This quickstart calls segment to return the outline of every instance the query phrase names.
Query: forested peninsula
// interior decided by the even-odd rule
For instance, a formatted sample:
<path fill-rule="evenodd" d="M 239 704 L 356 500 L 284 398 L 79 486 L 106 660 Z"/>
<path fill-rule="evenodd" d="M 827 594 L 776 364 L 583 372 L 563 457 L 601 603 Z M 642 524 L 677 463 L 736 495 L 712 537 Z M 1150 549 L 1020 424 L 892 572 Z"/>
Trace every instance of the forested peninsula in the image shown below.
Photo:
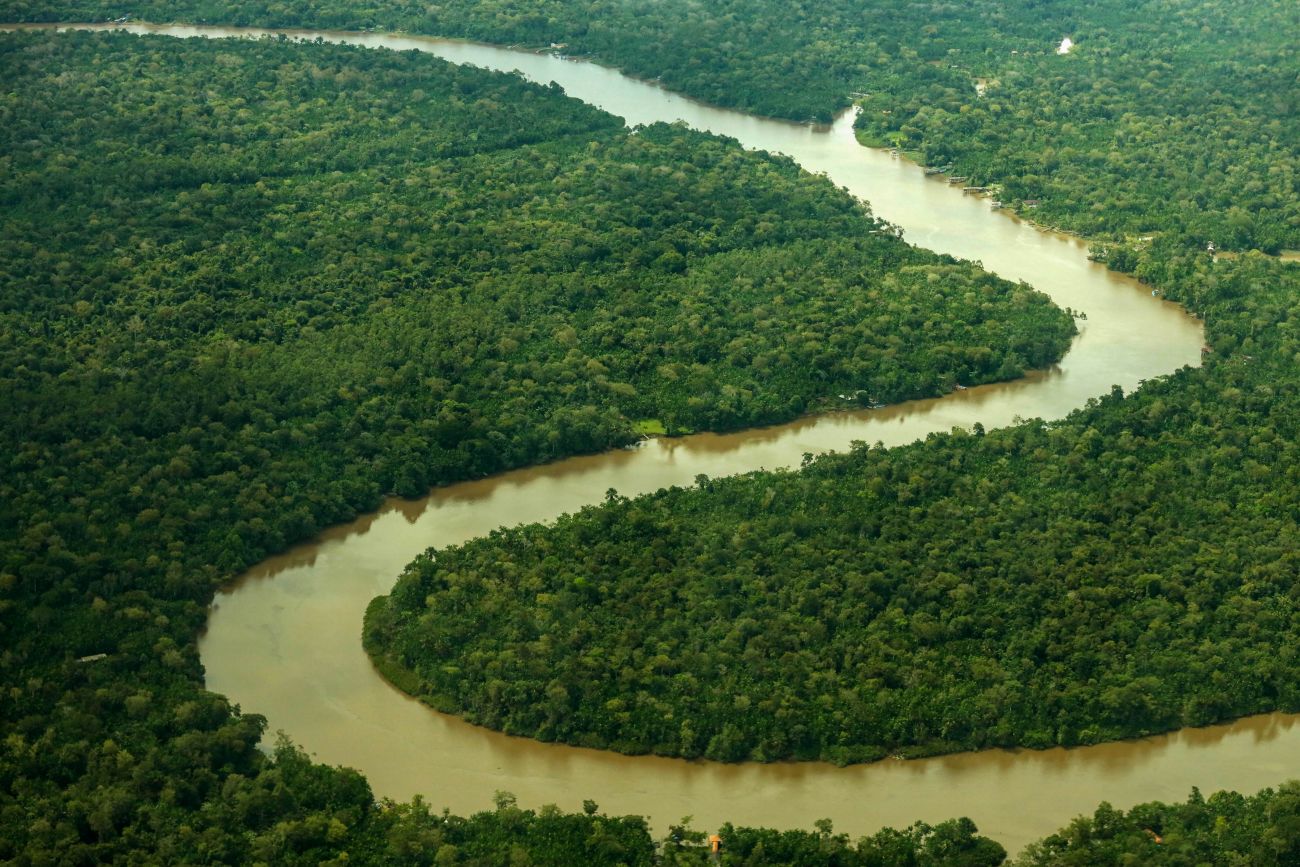
<path fill-rule="evenodd" d="M 40 852 L 89 864 L 149 851 L 164 859 L 316 861 L 380 827 L 394 839 L 417 825 L 457 848 L 452 819 L 429 818 L 424 808 L 379 817 L 363 779 L 309 764 L 285 745 L 272 760 L 255 750 L 264 723 L 204 691 L 194 643 L 215 587 L 244 566 L 397 493 L 634 440 L 640 429 L 724 428 L 787 419 L 815 407 L 942 393 L 960 383 L 1010 377 L 1059 357 L 1074 331 L 1072 319 L 1034 291 L 999 280 L 973 266 L 909 247 L 860 203 L 785 159 L 744 152 L 736 143 L 665 125 L 628 131 L 619 120 L 550 89 L 421 55 L 279 41 L 193 41 L 78 32 L 0 36 L 5 98 L 0 108 L 3 432 L 6 469 L 0 484 L 0 663 L 5 673 L 0 858 L 35 862 Z M 641 823 L 541 817 L 644 842 Z"/>

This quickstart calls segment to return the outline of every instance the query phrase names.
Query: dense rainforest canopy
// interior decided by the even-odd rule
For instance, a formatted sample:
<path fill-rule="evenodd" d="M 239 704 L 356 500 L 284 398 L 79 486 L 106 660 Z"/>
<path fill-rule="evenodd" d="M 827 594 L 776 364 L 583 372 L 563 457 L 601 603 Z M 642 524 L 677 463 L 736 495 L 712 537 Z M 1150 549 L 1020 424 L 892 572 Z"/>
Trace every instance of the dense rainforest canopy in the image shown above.
<path fill-rule="evenodd" d="M 323 845 L 340 851 L 371 818 L 366 782 L 305 764 L 288 749 L 269 762 L 255 750 L 263 725 L 202 690 L 194 642 L 215 585 L 239 569 L 395 493 L 420 494 L 430 485 L 630 441 L 648 423 L 674 430 L 785 420 L 847 392 L 864 402 L 940 393 L 959 383 L 1009 377 L 1060 357 L 1074 323 L 1043 296 L 965 264 L 909 247 L 854 199 L 785 159 L 744 152 L 736 143 L 664 125 L 629 132 L 619 120 L 547 88 L 418 55 L 271 40 L 218 42 L 81 33 L 0 36 L 0 161 L 0 370 L 5 470 L 0 480 L 0 667 L 4 672 L 0 859 L 57 851 L 76 861 L 106 861 L 143 848 L 229 861 L 313 859 Z"/>
<path fill-rule="evenodd" d="M 143 20 L 351 28 L 384 28 L 533 46 L 588 56 L 704 100 L 773 116 L 826 120 L 853 100 L 863 107 L 858 123 L 867 142 L 898 145 L 933 166 L 946 166 L 1037 220 L 1095 236 L 1140 237 L 1178 229 L 1228 249 L 1300 249 L 1300 59 L 1294 34 L 1300 31 L 1300 6 L 1292 0 L 971 0 L 961 2 L 820 0 L 793 3 L 776 0 L 659 0 L 652 4 L 591 0 L 446 0 L 439 2 L 328 0 L 138 0 L 127 8 L 115 0 L 0 0 L 0 17 L 15 20 L 105 20 L 129 12 Z M 1075 43 L 1069 54 L 1056 54 L 1065 36 Z"/>
<path fill-rule="evenodd" d="M 681 364 L 737 375 L 693 406 L 675 367 L 636 368 L 593 322 L 544 326 L 491 347 L 500 318 L 453 347 L 398 345 L 403 337 L 437 338 L 440 316 L 477 317 L 490 294 L 511 326 L 557 315 L 511 281 L 510 269 L 541 262 L 539 296 L 573 306 L 638 290 L 705 302 L 691 275 L 707 267 L 739 286 L 758 272 L 800 301 L 808 225 L 786 235 L 723 241 L 707 237 L 738 206 L 779 233 L 789 195 L 827 207 L 817 218 L 846 227 L 871 218 L 779 162 L 736 157 L 734 147 L 667 127 L 640 132 L 647 153 L 609 118 L 499 77 L 397 59 L 254 49 L 79 47 L 67 58 L 54 38 L 3 39 L 3 325 L 6 454 L 0 656 L 0 858 L 25 863 L 128 861 L 471 863 L 703 863 L 696 835 L 679 827 L 657 848 L 639 820 L 519 809 L 504 795 L 494 811 L 467 818 L 430 813 L 422 803 L 378 806 L 358 774 L 314 765 L 285 743 L 269 757 L 255 750 L 264 723 L 202 690 L 193 646 L 213 584 L 262 554 L 401 490 L 623 440 L 636 428 L 740 425 L 802 408 L 743 394 L 758 352 L 729 346 Z M 1023 565 L 987 559 L 972 576 L 1053 617 L 1051 641 L 1018 645 L 975 685 L 1017 684 L 1015 665 L 1041 659 L 1047 678 L 1159 670 L 1044 714 L 1009 701 L 1005 729 L 1028 742 L 1083 741 L 1291 703 L 1294 551 L 1295 272 L 1256 258 L 1211 263 L 1193 248 L 1297 248 L 1295 5 L 1285 2 L 897 3 L 875 16 L 850 3 L 576 4 L 135 3 L 0 0 L 0 19 L 142 18 L 347 27 L 394 26 L 508 42 L 559 43 L 712 101 L 795 118 L 826 116 L 859 90 L 861 134 L 988 185 L 1037 218 L 1103 238 L 1100 256 L 1207 314 L 1215 353 L 1208 368 L 1088 409 L 1066 423 L 945 437 L 894 455 L 868 449 L 765 484 L 756 503 L 722 499 L 698 514 L 749 507 L 756 527 L 835 468 L 895 482 L 896 499 L 853 540 L 913 545 L 930 563 L 998 541 L 1030 545 Z M 1294 864 L 1300 799 L 1291 785 L 1250 798 L 1228 795 L 1096 814 L 1031 847 L 1022 863 Z M 848 840 L 837 834 L 729 828 L 724 863 L 996 864 L 1002 855 L 964 822 Z M 871 303 L 870 274 L 1003 295 L 1010 319 L 972 317 L 943 343 L 1044 315 L 1060 341 L 1069 325 L 1026 294 L 957 264 L 820 225 L 809 237 L 841 261 L 813 276 Z M 992 635 L 990 616 L 950 576 L 921 574 L 924 587 L 881 605 L 881 676 L 899 673 L 898 649 L 919 650 L 922 670 L 954 643 Z M 949 388 L 971 370 L 1005 376 L 1027 363 L 1042 332 L 1029 329 L 987 344 L 993 354 L 919 360 L 899 391 Z M 448 375 L 421 381 L 419 364 L 486 371 L 480 398 L 536 359 L 542 404 L 477 404 Z M 807 356 L 855 378 L 867 362 L 816 340 L 853 331 L 829 311 L 791 303 L 770 312 L 777 330 L 802 309 Z M 929 727 L 923 702 L 893 705 L 917 749 L 947 749 L 975 729 Z M 1021 503 L 980 499 L 975 538 L 946 508 L 983 481 L 1016 484 Z M 1026 576 L 1059 553 L 1080 567 L 1065 600 L 1036 596 Z M 661 167 L 690 176 L 669 189 L 686 198 L 624 204 L 613 194 Z M 882 533 L 904 508 L 955 533 L 928 549 Z M 1101 660 L 1066 630 L 1095 619 L 1107 652 L 1156 647 L 1156 662 Z M 1192 657 L 1222 694 L 1179 702 L 1164 686 Z M 1151 569 L 1125 548 L 1137 572 L 1110 586 L 1105 559 L 1126 542 L 1155 548 Z M 1031 512 L 1027 504 L 1053 502 L 1034 480 L 1080 493 L 1067 522 Z M 557 597 L 580 615 L 593 590 L 572 559 Z M 571 183 L 568 202 L 512 199 L 513 172 L 523 184 Z M 519 418 L 577 394 L 597 411 L 576 417 L 559 408 L 537 429 Z M 780 527 L 803 557 L 833 515 Z M 712 210 L 689 195 L 703 177 L 734 185 L 726 207 Z M 636 235 L 604 236 L 580 212 L 604 203 Z M 776 644 L 747 624 L 733 643 L 761 662 Z M 644 300 L 630 311 L 665 329 L 683 312 Z M 715 534 L 696 569 L 731 551 L 738 525 Z M 454 275 L 442 278 L 411 238 L 434 239 Z M 613 501 L 599 515 L 653 514 L 656 501 Z M 861 614 L 894 579 L 858 587 Z M 434 311 L 411 300 L 421 289 L 444 292 Z M 622 256 L 637 285 L 608 284 Z M 785 656 L 804 666 L 815 630 Z M 531 225 L 538 247 L 508 249 Z M 702 487 L 743 494 L 749 479 Z M 1052 51 L 1065 34 L 1080 44 L 1069 56 Z M 1092 729 L 1075 725 L 1073 712 L 1099 714 Z M 875 379 L 862 399 L 894 397 Z M 835 389 L 798 391 L 806 407 Z M 724 332 L 730 310 L 705 310 Z M 1080 541 L 1069 552 L 1049 529 Z"/>
<path fill-rule="evenodd" d="M 1247 798 L 1233 792 L 1218 792 L 1205 799 L 1196 789 L 1184 804 L 1151 803 L 1136 806 L 1126 813 L 1103 803 L 1091 817 L 1081 817 L 1057 833 L 1029 846 L 1014 863 L 1019 867 L 1115 867 L 1137 864 L 1159 867 L 1163 865 L 1282 865 L 1300 862 L 1300 785 L 1292 782 Z"/>

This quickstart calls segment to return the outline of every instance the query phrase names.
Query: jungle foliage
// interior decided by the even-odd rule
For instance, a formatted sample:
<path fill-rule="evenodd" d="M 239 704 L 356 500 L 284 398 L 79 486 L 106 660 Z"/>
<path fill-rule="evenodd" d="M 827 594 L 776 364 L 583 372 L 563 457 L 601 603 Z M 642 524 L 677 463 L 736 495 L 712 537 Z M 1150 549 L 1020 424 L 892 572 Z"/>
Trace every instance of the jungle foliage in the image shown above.
<path fill-rule="evenodd" d="M 1006 851 L 999 843 L 977 835 L 975 825 L 967 819 L 945 821 L 934 827 L 921 822 L 901 831 L 886 829 L 854 841 L 844 834 L 834 834 L 831 821 L 824 819 L 816 823 L 816 831 L 778 831 L 725 825 L 717 832 L 723 842 L 718 864 L 735 866 L 782 865 L 789 867 L 814 867 L 819 864 L 841 867 L 996 867 L 1006 860 Z M 671 833 L 665 849 L 665 860 L 676 854 L 671 845 L 676 835 Z M 687 844 L 703 842 L 688 835 L 680 835 Z"/>
<path fill-rule="evenodd" d="M 388 861 L 373 834 L 437 841 L 406 845 L 410 863 L 499 861 L 518 844 L 538 863 L 575 863 L 578 841 L 610 836 L 610 860 L 643 863 L 650 843 L 639 821 L 526 814 L 504 830 L 495 819 L 430 817 L 418 805 L 378 808 L 362 777 L 312 764 L 287 746 L 268 759 L 256 749 L 265 722 L 204 691 L 194 643 L 215 587 L 242 567 L 377 503 L 383 493 L 420 494 L 433 484 L 630 441 L 634 422 L 652 418 L 672 429 L 733 426 L 789 418 L 841 391 L 886 399 L 945 391 L 958 382 L 1009 376 L 1060 356 L 1074 327 L 1041 296 L 965 264 L 909 248 L 859 203 L 785 160 L 746 152 L 734 143 L 664 125 L 628 132 L 616 118 L 511 76 L 453 66 L 424 55 L 269 41 L 212 42 L 80 33 L 0 36 L 0 454 L 0 720 L 0 861 L 82 863 L 136 860 L 315 863 L 345 854 Z"/>
<path fill-rule="evenodd" d="M 1231 792 L 1217 792 L 1206 799 L 1195 789 L 1184 804 L 1147 803 L 1125 812 L 1103 803 L 1092 816 L 1080 817 L 1059 832 L 1033 844 L 1014 862 L 1017 867 L 1118 867 L 1135 864 L 1163 867 L 1167 865 L 1251 865 L 1255 867 L 1279 867 L 1300 862 L 1300 784 L 1291 781 L 1274 790 L 1269 788 L 1250 798 Z"/>
<path fill-rule="evenodd" d="M 22 863 L 185 862 L 579 863 L 594 839 L 611 862 L 701 863 L 705 857 L 684 828 L 656 849 L 638 821 L 517 809 L 508 799 L 469 819 L 430 813 L 423 804 L 377 804 L 358 774 L 317 766 L 285 744 L 268 758 L 255 749 L 264 723 L 203 691 L 193 646 L 213 584 L 258 556 L 375 503 L 380 494 L 623 440 L 655 394 L 650 381 L 586 370 L 552 384 L 563 400 L 605 377 L 594 417 L 549 416 L 544 432 L 508 446 L 490 435 L 498 418 L 445 383 L 419 381 L 426 357 L 388 336 L 442 337 L 418 294 L 435 287 L 444 306 L 470 318 L 478 278 L 514 290 L 488 258 L 528 255 L 440 238 L 456 272 L 447 289 L 435 268 L 404 286 L 424 255 L 406 247 L 437 188 L 468 199 L 465 212 L 442 206 L 448 236 L 506 216 L 491 198 L 457 185 L 461 173 L 544 175 L 532 164 L 505 169 L 503 154 L 538 154 L 579 177 L 578 149 L 597 143 L 586 184 L 614 183 L 606 160 L 686 171 L 699 139 L 665 127 L 640 133 L 655 151 L 638 153 L 612 120 L 483 74 L 338 54 L 259 56 L 253 48 L 137 49 L 123 62 L 120 42 L 64 59 L 54 39 L 8 36 L 0 43 L 3 287 L 6 468 L 2 485 L 0 857 Z M 916 674 L 928 690 L 925 668 L 963 641 L 996 663 L 952 695 L 978 711 L 1036 661 L 1047 671 L 1033 686 L 1110 676 L 1108 688 L 1067 694 L 1047 713 L 1011 701 L 1000 724 L 950 725 L 921 700 L 884 706 L 920 751 L 1008 736 L 1030 743 L 1076 742 L 1294 704 L 1296 408 L 1295 271 L 1254 257 L 1212 264 L 1192 247 L 1297 248 L 1295 4 L 1280 1 L 894 3 L 880 16 L 847 2 L 606 5 L 243 3 L 0 0 L 1 18 L 141 18 L 352 27 L 381 26 L 568 47 L 709 100 L 794 118 L 824 117 L 863 90 L 862 134 L 991 185 L 1040 220 L 1107 237 L 1103 258 L 1206 314 L 1214 352 L 1206 368 L 1101 401 L 1063 423 L 945 436 L 894 454 L 863 448 L 798 478 L 703 483 L 728 495 L 716 508 L 791 537 L 795 556 L 857 576 L 859 564 L 807 551 L 823 528 L 854 533 L 824 509 L 808 524 L 775 525 L 786 495 L 813 495 L 828 471 L 882 482 L 852 544 L 894 544 L 919 556 L 917 590 L 864 583 L 848 616 L 880 608 L 878 679 Z M 1297 798 L 1293 784 L 1274 792 L 1098 812 L 1031 848 L 1024 863 L 1294 863 Z M 870 861 L 842 853 L 877 851 L 821 833 L 728 830 L 750 863 L 992 863 L 993 848 L 962 823 L 945 823 Z M 806 269 L 797 241 L 717 251 L 695 237 L 715 211 L 629 241 L 638 270 L 683 275 L 748 251 Z M 810 672 L 818 634 L 770 637 L 745 623 L 726 652 Z M 804 183 L 790 167 L 741 158 L 721 175 L 745 188 L 720 215 L 774 183 L 773 217 Z M 679 407 L 676 428 L 750 423 L 740 385 L 712 405 Z M 596 349 L 554 329 L 529 347 L 560 372 L 575 348 L 582 366 Z M 600 274 L 538 254 L 548 301 Z M 591 237 L 565 203 L 538 203 L 581 264 Z M 1020 644 L 998 641 L 997 620 L 962 585 L 1006 593 Z M 428 364 L 514 364 L 509 343 L 480 355 L 477 342 Z M 601 579 L 581 587 L 571 559 L 554 597 L 581 613 Z M 421 109 L 384 91 L 394 83 L 425 91 L 427 117 L 404 129 L 386 119 Z M 734 540 L 697 505 L 717 544 L 689 566 L 707 576 Z M 426 430 L 428 405 L 393 409 L 390 400 L 433 390 L 452 410 Z M 817 241 L 870 263 L 881 249 L 827 230 Z M 655 501 L 614 501 L 598 514 L 657 516 Z M 819 222 L 870 220 L 828 196 Z M 905 540 L 902 511 L 948 535 Z M 813 577 L 787 591 L 831 607 Z M 185 89 L 156 87 L 194 56 Z M 175 153 L 162 141 L 193 127 L 200 140 Z M 961 358 L 919 387 L 958 383 Z M 735 604 L 772 575 L 742 573 Z M 981 277 L 940 259 L 940 281 Z M 1204 682 L 1180 697 L 1168 685 L 1199 671 Z M 1004 503 L 975 490 L 981 480 L 1011 489 Z M 1080 43 L 1070 56 L 1051 53 L 1064 34 Z M 583 208 L 602 202 L 594 188 L 578 184 Z M 863 660 L 831 657 L 817 675 Z M 1049 521 L 1030 504 L 1072 510 Z M 953 461 L 973 473 L 964 483 L 946 472 Z M 997 546 L 1027 546 L 1013 564 Z M 980 509 L 952 515 L 968 493 Z M 645 713 L 638 694 L 619 713 Z M 885 259 L 890 274 L 917 262 Z M 411 359 L 417 383 L 396 376 Z M 1055 580 L 1057 599 L 1032 585 Z M 746 563 L 775 556 L 761 544 Z"/>

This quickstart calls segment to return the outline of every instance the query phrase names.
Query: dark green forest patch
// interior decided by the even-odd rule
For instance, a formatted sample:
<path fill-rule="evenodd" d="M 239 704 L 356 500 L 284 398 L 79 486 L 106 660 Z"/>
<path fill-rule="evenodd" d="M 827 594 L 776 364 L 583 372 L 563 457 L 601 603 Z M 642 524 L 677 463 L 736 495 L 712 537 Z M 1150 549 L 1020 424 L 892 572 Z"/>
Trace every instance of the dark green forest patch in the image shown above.
<path fill-rule="evenodd" d="M 1185 803 L 1150 803 L 1138 805 L 1126 812 L 1104 803 L 1090 816 L 1080 816 L 1060 831 L 1030 845 L 1014 862 L 1019 867 L 1110 867 L 1138 863 L 1155 867 L 1189 864 L 1222 865 L 1284 865 L 1300 863 L 1300 784 L 1290 782 L 1245 798 L 1234 792 L 1217 792 L 1207 798 L 1195 789 Z"/>

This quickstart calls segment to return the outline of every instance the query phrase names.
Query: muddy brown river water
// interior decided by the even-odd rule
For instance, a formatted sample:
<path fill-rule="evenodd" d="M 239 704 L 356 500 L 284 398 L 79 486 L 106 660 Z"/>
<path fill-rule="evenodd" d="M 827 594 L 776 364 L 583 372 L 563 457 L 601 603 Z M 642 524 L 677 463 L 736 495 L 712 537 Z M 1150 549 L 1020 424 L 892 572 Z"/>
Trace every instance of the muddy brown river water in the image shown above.
<path fill-rule="evenodd" d="M 734 137 L 747 147 L 784 153 L 862 198 L 917 245 L 975 260 L 1004 277 L 1028 282 L 1064 306 L 1086 313 L 1077 339 L 1060 365 L 1017 381 L 871 411 L 834 413 L 749 432 L 652 441 L 636 449 L 578 458 L 436 490 L 422 501 L 397 501 L 256 566 L 217 596 L 200 648 L 209 687 L 261 715 L 324 762 L 359 768 L 379 795 L 405 799 L 419 792 L 433 805 L 461 813 L 487 809 L 496 790 L 512 791 L 524 807 L 553 803 L 573 811 L 588 797 L 608 812 L 646 815 L 657 832 L 688 814 L 702 830 L 724 822 L 806 829 L 823 816 L 850 834 L 965 815 L 1013 852 L 1106 800 L 1120 807 L 1151 799 L 1183 799 L 1191 788 L 1254 790 L 1296 774 L 1300 735 L 1295 716 L 1271 715 L 1153 738 L 1069 750 L 991 751 L 842 768 L 820 763 L 722 764 L 612 754 L 503 736 L 434 712 L 387 685 L 372 668 L 359 643 L 363 610 L 373 596 L 387 592 L 404 565 L 427 547 L 457 543 L 503 525 L 548 519 L 602 499 L 608 487 L 629 495 L 710 476 L 797 465 L 805 453 L 845 448 L 854 440 L 900 444 L 958 425 L 1006 426 L 1019 417 L 1059 418 L 1118 383 L 1126 389 L 1199 361 L 1201 323 L 1129 280 L 1088 261 L 1083 242 L 1029 226 L 894 156 L 857 145 L 848 113 L 829 128 L 812 128 L 704 106 L 602 67 L 529 52 L 422 37 L 284 30 L 290 37 L 433 53 L 452 61 L 511 71 L 543 83 L 556 80 L 568 93 L 636 123 L 681 120 L 694 127 Z M 252 36 L 265 31 L 212 27 L 130 25 L 116 29 L 173 36 Z"/>

